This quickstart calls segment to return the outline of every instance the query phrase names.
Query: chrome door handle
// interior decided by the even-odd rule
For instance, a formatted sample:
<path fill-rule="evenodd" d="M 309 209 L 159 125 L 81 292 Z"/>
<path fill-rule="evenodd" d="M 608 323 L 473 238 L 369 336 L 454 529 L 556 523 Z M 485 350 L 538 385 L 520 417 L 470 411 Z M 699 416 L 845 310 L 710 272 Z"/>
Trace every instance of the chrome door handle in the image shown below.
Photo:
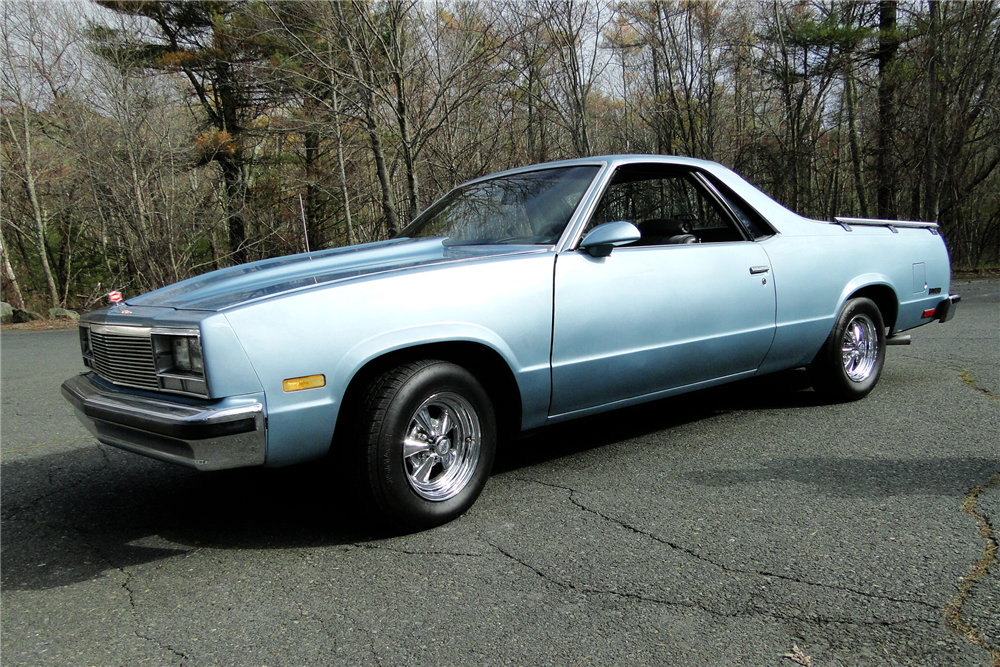
<path fill-rule="evenodd" d="M 753 275 L 765 273 L 769 272 L 769 266 L 754 266 L 749 268 L 750 274 Z"/>

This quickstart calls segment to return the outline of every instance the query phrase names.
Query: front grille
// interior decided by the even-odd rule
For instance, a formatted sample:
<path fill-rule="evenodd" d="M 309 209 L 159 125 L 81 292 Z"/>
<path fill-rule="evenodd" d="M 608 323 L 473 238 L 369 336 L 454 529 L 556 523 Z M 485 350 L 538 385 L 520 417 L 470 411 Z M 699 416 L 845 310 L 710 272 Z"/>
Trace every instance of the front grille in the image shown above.
<path fill-rule="evenodd" d="M 159 388 L 151 340 L 148 329 L 139 330 L 146 335 L 124 335 L 119 333 L 99 332 L 94 327 L 90 332 L 91 366 L 98 375 L 113 383 L 134 387 L 155 390 Z"/>

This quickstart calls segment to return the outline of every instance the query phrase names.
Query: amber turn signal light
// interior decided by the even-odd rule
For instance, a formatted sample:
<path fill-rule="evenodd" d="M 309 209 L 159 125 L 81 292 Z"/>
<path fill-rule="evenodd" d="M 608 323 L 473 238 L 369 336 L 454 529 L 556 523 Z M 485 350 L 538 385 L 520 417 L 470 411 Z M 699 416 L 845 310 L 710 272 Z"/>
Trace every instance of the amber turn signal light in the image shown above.
<path fill-rule="evenodd" d="M 325 387 L 325 376 L 321 374 L 283 380 L 282 385 L 284 392 L 291 392 L 314 388 Z"/>

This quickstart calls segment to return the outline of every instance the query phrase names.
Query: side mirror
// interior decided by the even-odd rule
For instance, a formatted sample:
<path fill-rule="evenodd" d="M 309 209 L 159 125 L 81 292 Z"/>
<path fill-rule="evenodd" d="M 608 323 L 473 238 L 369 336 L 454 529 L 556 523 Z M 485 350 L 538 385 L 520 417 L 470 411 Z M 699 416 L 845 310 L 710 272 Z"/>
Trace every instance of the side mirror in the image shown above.
<path fill-rule="evenodd" d="M 635 225 L 626 221 L 607 222 L 596 227 L 585 236 L 579 247 L 594 257 L 605 257 L 611 254 L 614 247 L 630 244 L 640 239 L 641 233 Z"/>

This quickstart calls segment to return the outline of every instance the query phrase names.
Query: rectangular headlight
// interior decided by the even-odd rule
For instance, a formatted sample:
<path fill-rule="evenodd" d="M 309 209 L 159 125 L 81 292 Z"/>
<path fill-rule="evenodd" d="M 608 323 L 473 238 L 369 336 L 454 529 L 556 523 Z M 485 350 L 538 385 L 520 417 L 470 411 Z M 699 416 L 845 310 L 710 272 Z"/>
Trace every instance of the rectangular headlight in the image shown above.
<path fill-rule="evenodd" d="M 197 337 L 182 336 L 172 337 L 173 366 L 177 370 L 194 373 L 203 374 L 204 369 L 200 341 Z"/>
<path fill-rule="evenodd" d="M 157 330 L 152 334 L 152 338 L 158 383 L 162 390 L 204 396 L 208 395 L 200 336 L 197 331 L 170 332 L 163 330 Z"/>

